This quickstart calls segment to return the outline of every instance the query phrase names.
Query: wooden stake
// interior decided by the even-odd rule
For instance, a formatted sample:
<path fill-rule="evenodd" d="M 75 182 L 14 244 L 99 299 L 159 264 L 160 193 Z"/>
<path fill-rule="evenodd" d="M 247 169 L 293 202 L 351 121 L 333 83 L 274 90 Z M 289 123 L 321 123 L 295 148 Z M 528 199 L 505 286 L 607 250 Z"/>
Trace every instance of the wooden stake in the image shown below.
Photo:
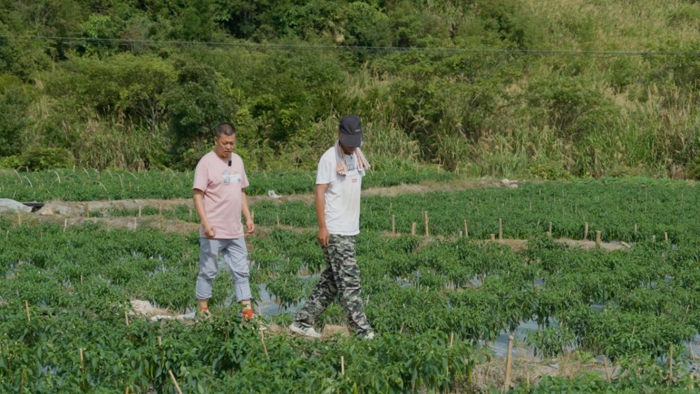
<path fill-rule="evenodd" d="M 514 338 L 513 334 L 508 334 L 508 345 L 506 365 L 506 369 L 504 386 L 504 390 L 508 390 L 510 386 L 511 365 L 512 363 L 512 354 Z"/>
<path fill-rule="evenodd" d="M 584 225 L 584 240 L 587 240 L 588 234 L 589 229 L 588 222 L 585 222 Z"/>
<path fill-rule="evenodd" d="M 498 236 L 499 238 L 497 239 L 501 240 L 503 239 L 503 235 L 502 220 L 500 217 L 498 221 L 499 225 L 499 229 Z"/>
<path fill-rule="evenodd" d="M 138 207 L 138 217 L 140 218 L 142 215 L 142 207 L 140 204 Z"/>
<path fill-rule="evenodd" d="M 602 235 L 601 231 L 597 230 L 596 233 L 596 246 L 600 246 L 602 239 Z"/>
<path fill-rule="evenodd" d="M 160 220 L 160 230 L 163 231 L 164 229 L 164 225 L 163 218 L 161 215 Z"/>
<path fill-rule="evenodd" d="M 18 206 L 17 210 L 18 222 L 18 226 L 21 226 L 22 224 L 21 210 Z"/>
<path fill-rule="evenodd" d="M 467 221 L 465 219 L 464 222 L 464 230 L 465 238 L 469 238 L 468 227 Z"/>
<path fill-rule="evenodd" d="M 67 219 L 64 219 L 64 224 L 63 231 L 65 234 L 67 227 Z"/>
<path fill-rule="evenodd" d="M 159 215 L 163 216 L 162 215 L 162 205 L 160 204 L 158 205 L 159 209 Z"/>
<path fill-rule="evenodd" d="M 395 215 L 392 215 L 392 234 L 395 234 L 396 233 L 395 228 Z"/>
<path fill-rule="evenodd" d="M 669 242 L 668 239 L 668 234 L 669 233 L 665 232 L 664 233 L 665 242 L 667 243 Z"/>
<path fill-rule="evenodd" d="M 178 393 L 178 394 L 182 394 L 182 392 L 176 379 L 173 373 L 172 374 L 172 370 L 168 370 L 168 372 L 173 382 Z"/>
<path fill-rule="evenodd" d="M 128 385 L 125 390 L 125 394 L 129 394 L 130 390 L 130 388 Z"/>
<path fill-rule="evenodd" d="M 25 299 L 25 306 L 28 323 L 29 322 L 31 321 L 30 315 L 30 312 L 27 299 L 26 301 Z"/>
<path fill-rule="evenodd" d="M 83 276 L 81 273 L 80 278 L 80 284 L 83 285 Z"/>
<path fill-rule="evenodd" d="M 634 237 L 635 241 L 637 238 L 638 230 L 638 226 L 636 223 L 634 226 Z"/>
<path fill-rule="evenodd" d="M 345 373 L 344 360 L 344 356 L 341 356 L 341 375 L 344 375 Z"/>
<path fill-rule="evenodd" d="M 425 236 L 428 237 L 429 235 L 429 223 L 428 212 L 426 211 L 424 211 L 424 215 L 425 231 Z"/>
<path fill-rule="evenodd" d="M 656 237 L 656 235 L 652 235 L 652 243 L 655 243 Z"/>
<path fill-rule="evenodd" d="M 549 227 L 547 235 L 550 237 L 552 237 L 552 231 L 553 225 L 552 227 L 552 222 L 549 222 Z"/>
<path fill-rule="evenodd" d="M 603 356 L 604 364 L 606 376 L 606 380 L 609 385 L 611 382 L 610 373 L 608 369 L 607 358 L 604 354 Z"/>
<path fill-rule="evenodd" d="M 402 322 L 402 325 L 401 325 L 399 333 L 401 334 L 404 328 L 405 322 Z"/>
<path fill-rule="evenodd" d="M 416 234 L 416 225 L 418 225 L 414 222 L 413 221 L 412 226 L 411 234 L 414 235 Z"/>
<path fill-rule="evenodd" d="M 84 369 L 84 357 L 83 348 L 79 348 L 80 361 L 80 365 L 81 369 Z"/>
<path fill-rule="evenodd" d="M 133 227 L 135 231 L 137 228 L 138 223 L 137 222 L 137 218 L 134 218 L 133 223 Z"/>
<path fill-rule="evenodd" d="M 490 234 L 490 240 L 493 242 L 495 242 L 496 238 L 495 240 L 495 234 L 491 233 L 493 234 Z"/>
<path fill-rule="evenodd" d="M 125 322 L 126 326 L 129 326 L 129 320 L 127 312 L 128 311 L 124 311 Z"/>
<path fill-rule="evenodd" d="M 450 347 L 452 347 L 454 339 L 454 332 L 451 332 L 450 337 Z"/>
<path fill-rule="evenodd" d="M 260 333 L 261 342 L 268 362 L 270 360 L 267 348 L 264 340 L 264 336 L 263 331 L 261 326 Z"/>
<path fill-rule="evenodd" d="M 90 211 L 88 203 L 86 203 L 85 206 L 85 213 L 87 218 L 90 218 Z"/>
<path fill-rule="evenodd" d="M 158 346 L 161 347 L 162 347 L 162 337 L 160 336 L 157 337 L 158 342 Z"/>

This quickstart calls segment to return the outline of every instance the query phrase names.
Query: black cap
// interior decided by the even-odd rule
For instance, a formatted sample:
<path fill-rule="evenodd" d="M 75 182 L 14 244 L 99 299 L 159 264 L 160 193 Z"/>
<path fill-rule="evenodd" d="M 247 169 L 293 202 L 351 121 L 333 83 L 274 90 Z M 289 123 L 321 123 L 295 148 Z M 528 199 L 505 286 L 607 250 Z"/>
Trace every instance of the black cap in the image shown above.
<path fill-rule="evenodd" d="M 354 115 L 346 115 L 341 119 L 339 127 L 340 135 L 340 141 L 346 146 L 351 148 L 360 147 L 363 141 L 363 136 L 360 119 Z"/>

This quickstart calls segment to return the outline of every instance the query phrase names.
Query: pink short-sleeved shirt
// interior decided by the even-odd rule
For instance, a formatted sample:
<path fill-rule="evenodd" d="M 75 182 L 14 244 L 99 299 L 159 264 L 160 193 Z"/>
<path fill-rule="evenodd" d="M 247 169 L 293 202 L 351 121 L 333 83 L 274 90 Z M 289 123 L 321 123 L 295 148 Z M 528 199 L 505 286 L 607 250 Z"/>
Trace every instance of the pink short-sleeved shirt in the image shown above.
<path fill-rule="evenodd" d="M 243 189 L 249 185 L 242 160 L 237 154 L 233 153 L 231 157 L 231 166 L 228 165 L 228 160 L 222 159 L 213 151 L 201 158 L 196 168 L 195 172 L 193 189 L 198 189 L 204 192 L 204 207 L 206 216 L 216 232 L 215 239 L 231 239 L 243 237 L 244 232 L 241 220 L 242 202 L 241 194 Z M 203 226 L 200 226 L 200 237 L 206 237 Z"/>

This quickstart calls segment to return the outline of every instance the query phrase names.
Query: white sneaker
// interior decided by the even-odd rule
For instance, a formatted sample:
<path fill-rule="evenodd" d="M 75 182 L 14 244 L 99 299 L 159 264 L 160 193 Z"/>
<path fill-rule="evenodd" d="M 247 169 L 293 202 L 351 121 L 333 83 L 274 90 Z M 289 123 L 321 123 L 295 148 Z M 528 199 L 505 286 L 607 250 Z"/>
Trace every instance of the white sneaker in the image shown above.
<path fill-rule="evenodd" d="M 362 336 L 363 339 L 368 340 L 372 340 L 374 337 L 374 332 L 370 332 Z"/>
<path fill-rule="evenodd" d="M 296 334 L 310 338 L 317 339 L 321 338 L 321 334 L 316 332 L 313 327 L 309 327 L 309 328 L 298 325 L 296 324 L 298 323 L 293 323 L 293 324 L 289 326 L 289 331 Z"/>

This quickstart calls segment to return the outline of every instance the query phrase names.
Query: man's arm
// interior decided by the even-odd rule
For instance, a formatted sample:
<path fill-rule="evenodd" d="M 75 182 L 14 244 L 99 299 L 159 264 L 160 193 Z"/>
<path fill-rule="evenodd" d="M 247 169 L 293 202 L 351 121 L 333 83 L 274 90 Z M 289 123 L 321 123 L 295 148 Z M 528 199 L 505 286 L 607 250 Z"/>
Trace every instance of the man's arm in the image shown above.
<path fill-rule="evenodd" d="M 255 229 L 254 221 L 250 212 L 249 207 L 248 201 L 246 193 L 242 189 L 241 194 L 241 201 L 242 213 L 246 221 L 247 232 L 246 235 L 252 235 Z"/>
<path fill-rule="evenodd" d="M 318 235 L 318 241 L 322 247 L 328 246 L 329 242 L 329 237 L 330 235 L 326 226 L 325 213 L 325 194 L 330 184 L 317 184 L 315 191 L 315 203 L 317 219 L 319 228 Z"/>
<path fill-rule="evenodd" d="M 195 208 L 199 217 L 204 230 L 206 236 L 211 239 L 216 236 L 215 230 L 210 224 L 205 212 L 203 199 L 204 197 L 204 192 L 198 189 L 194 189 L 194 202 Z"/>

